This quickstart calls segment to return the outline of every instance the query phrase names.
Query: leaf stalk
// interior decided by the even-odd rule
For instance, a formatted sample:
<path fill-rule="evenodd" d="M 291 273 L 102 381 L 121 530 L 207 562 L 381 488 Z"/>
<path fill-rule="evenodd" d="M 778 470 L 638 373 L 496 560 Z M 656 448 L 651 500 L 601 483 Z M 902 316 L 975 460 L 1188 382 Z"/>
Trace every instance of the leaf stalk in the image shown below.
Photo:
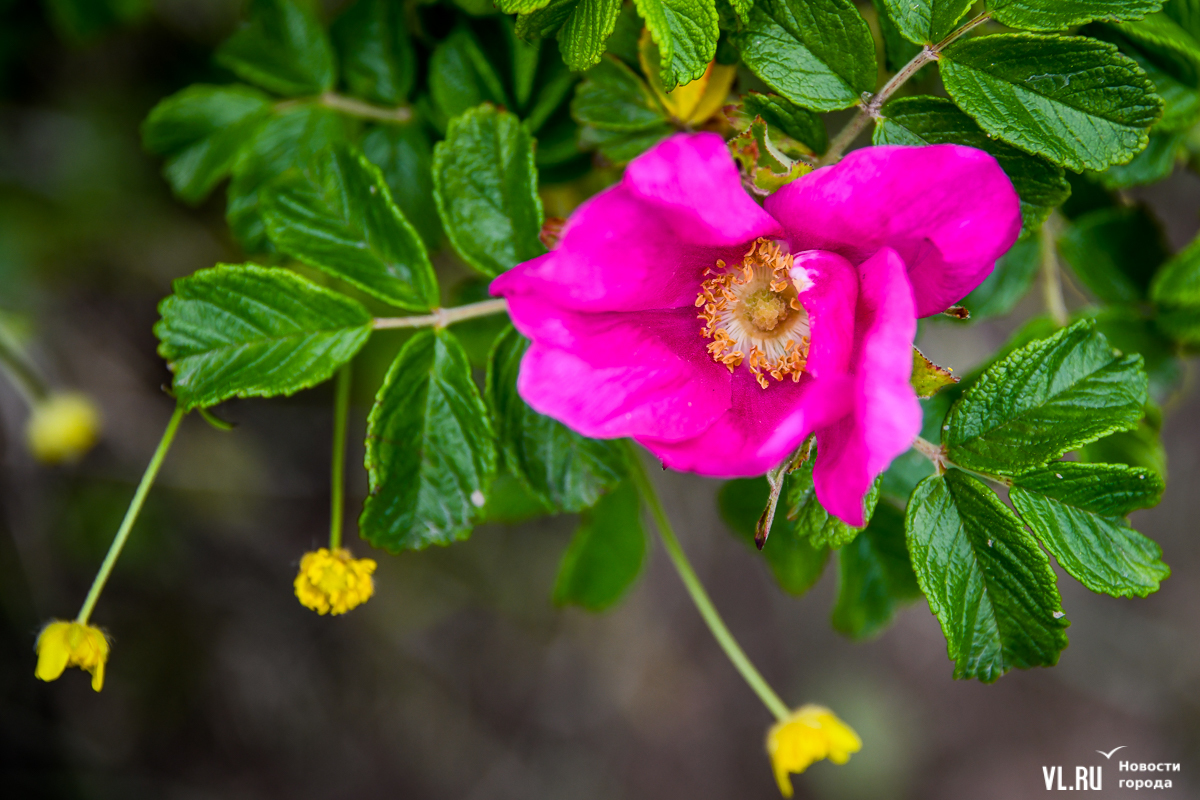
<path fill-rule="evenodd" d="M 376 318 L 373 323 L 373 329 L 384 329 L 418 327 L 426 327 L 445 328 L 452 324 L 473 318 L 490 315 L 507 311 L 507 300 L 500 298 L 455 307 L 434 309 L 431 314 L 407 317 Z"/>

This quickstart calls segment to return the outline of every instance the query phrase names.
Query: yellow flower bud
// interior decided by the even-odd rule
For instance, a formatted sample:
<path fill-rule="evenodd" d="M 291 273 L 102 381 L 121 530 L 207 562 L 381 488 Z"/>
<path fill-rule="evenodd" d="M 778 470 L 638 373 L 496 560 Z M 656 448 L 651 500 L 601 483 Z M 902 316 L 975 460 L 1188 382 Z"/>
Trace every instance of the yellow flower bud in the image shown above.
<path fill-rule="evenodd" d="M 101 425 L 99 410 L 89 397 L 80 393 L 58 393 L 39 401 L 33 407 L 26 426 L 26 439 L 29 450 L 38 461 L 48 464 L 77 461 L 91 449 L 98 439 Z"/>
<path fill-rule="evenodd" d="M 46 625 L 39 634 L 36 644 L 38 659 L 35 676 L 42 681 L 55 681 L 68 666 L 76 666 L 92 674 L 92 688 L 98 692 L 103 686 L 105 665 L 109 652 L 109 643 L 104 633 L 96 627 L 73 621 L 69 622 L 58 620 Z"/>
<path fill-rule="evenodd" d="M 330 550 L 322 548 L 314 552 L 307 553 L 302 559 L 299 572 L 294 582 L 295 593 L 301 604 L 323 615 L 327 613 L 342 614 L 365 602 L 372 596 L 374 589 L 372 575 L 377 565 L 373 559 L 353 559 L 347 549 Z"/>
<path fill-rule="evenodd" d="M 780 790 L 784 797 L 790 797 L 794 794 L 788 773 L 802 773 L 814 762 L 826 758 L 837 764 L 846 764 L 851 754 L 861 750 L 862 743 L 856 733 L 827 708 L 810 704 L 797 709 L 788 719 L 777 723 L 770 730 L 767 737 L 767 747 Z"/>

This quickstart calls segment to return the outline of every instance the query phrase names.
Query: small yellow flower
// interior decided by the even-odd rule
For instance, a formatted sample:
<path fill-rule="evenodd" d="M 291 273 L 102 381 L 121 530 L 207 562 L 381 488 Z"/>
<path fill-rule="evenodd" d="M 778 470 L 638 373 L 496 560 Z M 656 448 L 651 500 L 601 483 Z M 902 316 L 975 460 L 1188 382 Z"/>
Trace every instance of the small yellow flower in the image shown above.
<path fill-rule="evenodd" d="M 77 461 L 91 449 L 98 439 L 101 426 L 99 410 L 89 397 L 81 393 L 57 393 L 37 402 L 34 406 L 26 426 L 26 439 L 29 450 L 38 461 L 48 464 Z"/>
<path fill-rule="evenodd" d="M 372 596 L 374 589 L 372 575 L 377 565 L 373 559 L 354 559 L 347 549 L 322 549 L 307 553 L 302 559 L 299 572 L 294 582 L 295 593 L 301 604 L 323 615 L 327 613 L 342 614 L 365 602 Z"/>
<path fill-rule="evenodd" d="M 69 622 L 58 620 L 47 624 L 39 634 L 36 644 L 38 659 L 35 676 L 42 681 L 53 681 L 60 677 L 67 666 L 76 666 L 92 674 L 92 688 L 98 692 L 103 686 L 105 665 L 109 652 L 109 642 L 102 631 L 92 626 L 73 621 Z"/>
<path fill-rule="evenodd" d="M 814 762 L 826 758 L 837 764 L 845 764 L 852 753 L 858 752 L 863 745 L 857 734 L 826 707 L 809 704 L 797 709 L 787 720 L 776 723 L 767 734 L 767 747 L 780 790 L 784 797 L 790 797 L 794 794 L 788 773 L 802 773 Z"/>

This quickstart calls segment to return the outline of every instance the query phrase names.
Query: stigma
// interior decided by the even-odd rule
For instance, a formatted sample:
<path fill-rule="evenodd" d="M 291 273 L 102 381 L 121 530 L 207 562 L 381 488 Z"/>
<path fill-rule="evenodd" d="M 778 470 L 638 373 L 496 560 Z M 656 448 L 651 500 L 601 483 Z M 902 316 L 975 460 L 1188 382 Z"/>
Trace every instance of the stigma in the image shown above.
<path fill-rule="evenodd" d="M 803 373 L 809 351 L 810 331 L 809 317 L 799 300 L 798 291 L 789 274 L 794 259 L 776 243 L 760 238 L 752 244 L 739 265 L 729 266 L 720 259 L 707 272 L 694 305 L 701 309 L 699 317 L 704 323 L 700 334 L 710 340 L 707 348 L 714 360 L 727 366 L 730 372 L 744 364 L 762 388 L 768 388 L 770 377 L 779 382 L 790 376 L 795 383 Z"/>

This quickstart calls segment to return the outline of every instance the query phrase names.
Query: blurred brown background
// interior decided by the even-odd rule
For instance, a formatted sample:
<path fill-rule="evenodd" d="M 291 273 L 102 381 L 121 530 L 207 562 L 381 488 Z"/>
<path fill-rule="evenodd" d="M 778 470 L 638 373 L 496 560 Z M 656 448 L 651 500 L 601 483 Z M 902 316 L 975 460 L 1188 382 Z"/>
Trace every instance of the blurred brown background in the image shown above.
<path fill-rule="evenodd" d="M 8 383 L 0 384 L 0 795 L 18 798 L 386 798 L 694 800 L 777 796 L 763 747 L 769 716 L 718 650 L 660 550 L 627 601 L 604 617 L 553 608 L 548 597 L 574 518 L 480 528 L 466 544 L 391 557 L 379 551 L 376 598 L 344 618 L 320 618 L 294 601 L 291 584 L 299 557 L 326 538 L 331 398 L 327 387 L 281 401 L 234 401 L 220 410 L 238 429 L 223 434 L 190 417 L 93 619 L 115 637 L 105 689 L 96 695 L 78 670 L 49 685 L 34 680 L 33 642 L 42 620 L 75 613 L 172 407 L 151 327 L 172 279 L 238 255 L 225 227 L 221 193 L 197 210 L 179 205 L 139 147 L 138 124 L 160 98 L 196 80 L 223 80 L 208 56 L 237 19 L 235 0 L 159 0 L 137 24 L 71 33 L 58 16 L 67 1 L 0 0 L 0 312 L 9 328 L 26 332 L 38 364 L 58 385 L 84 388 L 103 406 L 107 429 L 101 446 L 76 468 L 46 469 L 31 462 L 20 440 L 26 409 Z M 833 571 L 802 601 L 783 596 L 754 555 L 724 529 L 715 512 L 715 482 L 665 472 L 658 477 L 685 546 L 728 622 L 764 673 L 788 701 L 830 704 L 861 733 L 866 747 L 843 768 L 821 762 L 796 781 L 798 797 L 1010 800 L 1043 793 L 1043 766 L 1104 765 L 1104 797 L 1136 796 L 1116 789 L 1118 760 L 1181 762 L 1169 798 L 1194 797 L 1200 782 L 1200 540 L 1200 392 L 1171 406 L 1164 433 L 1171 471 L 1164 503 L 1134 522 L 1161 543 L 1174 574 L 1155 597 L 1132 602 L 1095 595 L 1061 576 L 1072 641 L 1057 668 L 1013 673 L 991 686 L 952 681 L 941 630 L 922 602 L 873 643 L 852 644 L 829 629 Z M 937 361 L 964 371 L 989 355 L 1036 306 L 1036 292 L 1010 318 L 969 328 L 927 325 L 921 346 Z M 1200 179 L 1178 172 L 1169 182 L 1139 195 L 1161 213 L 1174 247 L 1189 241 L 1200 221 Z M 353 423 L 359 442 L 371 390 L 397 344 L 381 335 L 361 360 Z M 361 499 L 366 481 L 355 468 L 351 505 Z M 1127 745 L 1110 764 L 1093 752 Z"/>

